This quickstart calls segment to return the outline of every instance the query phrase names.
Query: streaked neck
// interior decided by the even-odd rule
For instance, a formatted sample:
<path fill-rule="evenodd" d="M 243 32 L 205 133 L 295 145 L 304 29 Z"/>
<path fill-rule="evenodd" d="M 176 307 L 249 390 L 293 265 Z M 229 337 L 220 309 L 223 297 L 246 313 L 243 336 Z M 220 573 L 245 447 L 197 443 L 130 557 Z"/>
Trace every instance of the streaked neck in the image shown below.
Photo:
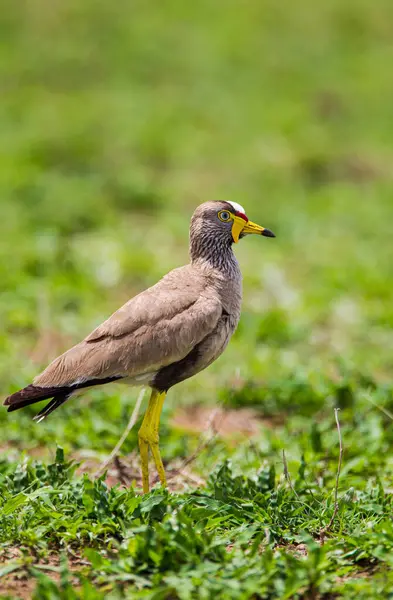
<path fill-rule="evenodd" d="M 232 246 L 226 240 L 214 239 L 210 236 L 206 236 L 204 240 L 202 236 L 198 236 L 198 238 L 191 240 L 190 247 L 190 254 L 191 264 L 206 269 L 213 269 L 218 271 L 227 277 L 232 277 L 237 276 L 240 272 L 238 262 L 234 254 Z"/>

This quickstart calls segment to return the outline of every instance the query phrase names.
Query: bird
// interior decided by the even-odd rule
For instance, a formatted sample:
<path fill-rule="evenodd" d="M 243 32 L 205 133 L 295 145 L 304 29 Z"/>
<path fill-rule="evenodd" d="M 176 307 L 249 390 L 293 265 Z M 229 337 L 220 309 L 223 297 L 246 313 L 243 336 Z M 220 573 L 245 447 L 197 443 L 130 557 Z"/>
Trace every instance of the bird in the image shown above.
<path fill-rule="evenodd" d="M 152 457 L 162 486 L 166 486 L 166 475 L 159 448 L 159 426 L 161 413 L 167 393 L 175 385 L 197 374 L 209 366 L 222 354 L 238 325 L 241 313 L 242 291 L 242 274 L 232 246 L 249 234 L 275 237 L 272 231 L 249 220 L 243 207 L 234 201 L 207 201 L 197 207 L 191 218 L 189 244 L 190 263 L 169 272 L 156 284 L 132 298 L 80 342 L 58 357 L 26 387 L 7 397 L 4 402 L 9 413 L 44 400 L 51 400 L 33 419 L 40 422 L 76 394 L 89 388 L 114 382 L 122 382 L 134 386 L 151 387 L 151 395 L 138 435 L 141 464 L 143 493 L 149 492 L 149 451 Z"/>

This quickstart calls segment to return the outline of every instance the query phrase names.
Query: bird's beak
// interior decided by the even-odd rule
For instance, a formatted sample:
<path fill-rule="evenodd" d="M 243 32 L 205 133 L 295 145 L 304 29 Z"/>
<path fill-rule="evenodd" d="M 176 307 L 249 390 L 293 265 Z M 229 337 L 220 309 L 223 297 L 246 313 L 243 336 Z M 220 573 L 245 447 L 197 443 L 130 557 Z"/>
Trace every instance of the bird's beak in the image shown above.
<path fill-rule="evenodd" d="M 232 229 L 232 236 L 235 243 L 238 242 L 241 234 L 254 234 L 261 235 L 267 237 L 275 237 L 275 235 L 272 231 L 250 221 L 246 221 L 242 218 L 238 216 L 234 216 L 234 219 Z"/>

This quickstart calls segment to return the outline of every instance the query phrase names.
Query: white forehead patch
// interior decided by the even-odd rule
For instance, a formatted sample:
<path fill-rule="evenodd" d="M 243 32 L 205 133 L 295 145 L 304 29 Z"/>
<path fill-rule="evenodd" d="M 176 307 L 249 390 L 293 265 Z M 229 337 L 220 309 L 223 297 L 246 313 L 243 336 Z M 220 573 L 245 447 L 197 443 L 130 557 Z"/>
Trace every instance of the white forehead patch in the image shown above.
<path fill-rule="evenodd" d="M 228 204 L 232 205 L 232 206 L 236 212 L 239 212 L 245 214 L 245 209 L 239 204 L 235 202 L 228 201 Z"/>

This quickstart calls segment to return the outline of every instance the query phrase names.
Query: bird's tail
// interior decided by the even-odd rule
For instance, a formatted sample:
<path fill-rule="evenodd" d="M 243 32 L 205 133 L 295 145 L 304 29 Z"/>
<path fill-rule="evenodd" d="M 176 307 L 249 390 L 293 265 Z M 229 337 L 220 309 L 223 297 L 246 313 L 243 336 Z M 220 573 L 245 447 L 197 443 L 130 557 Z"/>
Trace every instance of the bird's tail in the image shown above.
<path fill-rule="evenodd" d="M 74 390 L 72 386 L 56 387 L 42 387 L 31 384 L 26 387 L 11 395 L 4 400 L 4 405 L 8 407 L 8 412 L 12 412 L 44 400 L 51 399 L 51 400 L 40 413 L 39 412 L 33 419 L 40 421 L 50 414 L 54 410 L 68 399 Z"/>
<path fill-rule="evenodd" d="M 110 377 L 97 379 L 92 379 L 76 384 L 65 386 L 42 387 L 37 385 L 31 384 L 6 398 L 4 405 L 8 407 L 8 412 L 12 412 L 41 401 L 51 399 L 49 403 L 34 417 L 34 420 L 41 421 L 57 408 L 67 401 L 74 392 L 84 388 L 93 387 L 120 380 L 122 376 L 114 376 Z"/>

